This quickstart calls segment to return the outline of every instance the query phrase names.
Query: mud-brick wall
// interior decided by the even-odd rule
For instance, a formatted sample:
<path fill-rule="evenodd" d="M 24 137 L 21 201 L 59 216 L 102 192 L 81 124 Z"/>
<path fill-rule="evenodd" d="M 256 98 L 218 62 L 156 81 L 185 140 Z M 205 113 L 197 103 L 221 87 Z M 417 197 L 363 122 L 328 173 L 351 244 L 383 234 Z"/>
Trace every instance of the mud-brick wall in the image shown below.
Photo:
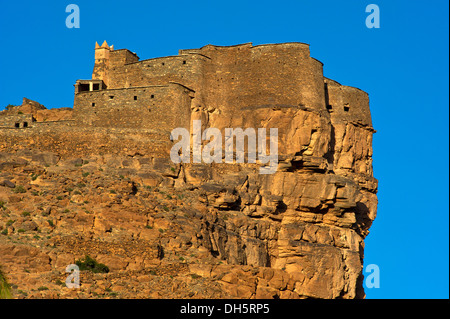
<path fill-rule="evenodd" d="M 90 92 L 82 92 L 75 95 L 74 112 L 75 120 L 85 125 L 90 125 L 98 127 L 129 128 L 144 128 L 153 129 L 161 131 L 170 131 L 177 127 L 189 127 L 190 117 L 190 97 L 191 91 L 181 85 L 175 84 L 170 84 L 165 86 L 151 86 L 135 88 L 121 89 L 112 89 Z"/>
<path fill-rule="evenodd" d="M 32 124 L 33 118 L 31 114 L 16 114 L 12 115 L 4 115 L 0 116 L 0 127 L 13 128 L 21 128 L 30 127 Z"/>

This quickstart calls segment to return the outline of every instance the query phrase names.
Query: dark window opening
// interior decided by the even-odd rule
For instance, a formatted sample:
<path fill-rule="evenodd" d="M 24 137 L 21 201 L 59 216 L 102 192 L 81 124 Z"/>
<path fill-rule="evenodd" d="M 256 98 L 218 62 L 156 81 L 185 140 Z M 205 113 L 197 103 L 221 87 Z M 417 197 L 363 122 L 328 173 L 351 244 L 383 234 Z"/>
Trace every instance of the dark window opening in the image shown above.
<path fill-rule="evenodd" d="M 151 95 L 151 98 L 154 98 L 154 95 Z"/>
<path fill-rule="evenodd" d="M 23 127 L 28 127 L 28 123 L 26 122 L 24 122 L 23 125 Z"/>
<path fill-rule="evenodd" d="M 137 100 L 137 96 L 134 96 L 134 100 Z"/>
<path fill-rule="evenodd" d="M 95 103 L 92 103 L 93 108 L 95 105 Z"/>
<path fill-rule="evenodd" d="M 344 111 L 347 112 L 349 111 L 349 106 L 348 105 L 344 105 Z"/>
<path fill-rule="evenodd" d="M 96 85 L 94 82 L 93 86 L 93 90 L 100 90 L 100 84 L 97 83 Z"/>
<path fill-rule="evenodd" d="M 186 64 L 186 60 L 183 60 L 183 64 Z"/>
<path fill-rule="evenodd" d="M 327 106 L 327 110 L 331 110 L 332 109 L 332 105 L 327 105 L 326 108 Z"/>
<path fill-rule="evenodd" d="M 20 127 L 20 123 L 15 123 L 15 127 L 18 128 Z"/>
<path fill-rule="evenodd" d="M 89 91 L 89 84 L 79 84 L 78 89 L 79 92 L 88 91 Z"/>
<path fill-rule="evenodd" d="M 163 61 L 162 63 L 163 67 L 165 64 Z"/>
<path fill-rule="evenodd" d="M 114 96 L 109 96 L 109 99 L 114 99 Z"/>

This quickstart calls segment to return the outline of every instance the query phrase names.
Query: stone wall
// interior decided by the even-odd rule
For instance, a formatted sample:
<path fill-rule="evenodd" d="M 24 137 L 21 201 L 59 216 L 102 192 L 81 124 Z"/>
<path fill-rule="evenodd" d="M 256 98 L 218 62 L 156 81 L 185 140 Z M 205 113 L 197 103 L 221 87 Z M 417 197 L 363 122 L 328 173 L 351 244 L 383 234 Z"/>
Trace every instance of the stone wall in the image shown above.
<path fill-rule="evenodd" d="M 205 46 L 200 51 L 212 59 L 206 66 L 205 104 L 214 108 L 221 108 L 226 112 L 232 113 L 237 110 L 247 107 L 266 105 L 274 106 L 279 105 L 297 106 L 301 105 L 317 110 L 324 109 L 322 63 L 309 57 L 309 45 L 299 43 L 254 46 L 250 44 L 228 47 Z"/>
<path fill-rule="evenodd" d="M 285 44 L 255 46 L 247 44 L 225 47 L 221 47 L 209 45 L 197 50 L 181 50 L 179 55 L 145 60 L 131 63 L 115 64 L 109 71 L 109 88 L 119 88 L 149 85 L 162 85 L 172 81 L 183 84 L 194 90 L 200 105 L 215 109 L 220 107 L 232 113 L 235 108 L 239 108 L 260 105 L 288 105 L 295 106 L 302 105 L 315 109 L 325 109 L 322 67 L 322 63 L 309 56 L 309 45 L 301 43 L 287 43 Z"/>
<path fill-rule="evenodd" d="M 149 129 L 153 129 L 161 131 L 170 131 L 176 127 L 189 127 L 191 91 L 180 85 L 171 83 L 163 86 L 155 86 L 137 87 L 125 89 L 111 89 L 88 92 L 82 92 L 75 95 L 74 109 L 76 121 L 85 125 L 91 125 L 95 127 L 137 128 Z"/>
<path fill-rule="evenodd" d="M 370 127 L 372 126 L 371 115 L 369 105 L 369 98 L 367 93 L 357 88 L 342 85 L 335 81 L 325 78 L 326 102 L 328 111 L 329 111 L 333 120 L 341 122 L 346 121 L 350 122 L 351 121 Z"/>
<path fill-rule="evenodd" d="M 368 94 L 358 89 L 342 85 L 332 80 L 323 77 L 323 64 L 310 56 L 309 45 L 302 43 L 271 44 L 254 46 L 250 43 L 224 47 L 209 45 L 196 49 L 180 50 L 178 55 L 139 61 L 137 55 L 126 49 L 111 51 L 107 73 L 108 89 L 134 88 L 152 85 L 166 85 L 171 82 L 178 83 L 191 89 L 193 94 L 192 107 L 195 113 L 192 119 L 211 120 L 211 125 L 229 118 L 228 123 L 239 122 L 239 112 L 245 110 L 258 110 L 262 108 L 302 108 L 318 112 L 327 117 L 329 112 L 335 121 L 348 121 L 371 127 Z M 128 115 L 122 114 L 123 119 L 136 117 L 135 109 L 130 107 Z M 102 68 L 105 64 L 99 60 L 95 68 Z M 98 102 L 105 106 L 108 101 Z M 80 99 L 76 98 L 75 107 Z"/>
<path fill-rule="evenodd" d="M 34 117 L 30 114 L 13 114 L 9 115 L 6 115 L 0 116 L 0 128 L 26 128 L 32 126 L 33 118 Z"/>
<path fill-rule="evenodd" d="M 87 126 L 80 126 L 74 121 L 58 121 L 56 122 L 35 122 L 33 127 L 28 129 L 1 129 L 0 133 L 0 153 L 4 153 L 15 152 L 22 149 L 34 149 L 50 151 L 56 153 L 63 158 L 74 158 L 84 156 L 91 154 L 118 154 L 134 156 L 136 154 L 151 156 L 168 157 L 168 150 L 171 144 L 170 138 L 170 134 L 161 133 L 156 130 L 124 128 L 111 128 Z"/>
<path fill-rule="evenodd" d="M 113 69 L 117 67 L 120 67 L 126 64 L 135 62 L 139 61 L 139 57 L 134 53 L 130 51 L 127 49 L 121 49 L 113 51 L 110 54 L 110 68 Z"/>
<path fill-rule="evenodd" d="M 109 88 L 123 88 L 139 86 L 156 85 L 165 85 L 171 81 L 183 84 L 195 90 L 201 84 L 202 68 L 203 62 L 208 58 L 198 55 L 191 54 L 165 57 L 151 59 L 125 64 L 115 64 L 109 71 Z"/>

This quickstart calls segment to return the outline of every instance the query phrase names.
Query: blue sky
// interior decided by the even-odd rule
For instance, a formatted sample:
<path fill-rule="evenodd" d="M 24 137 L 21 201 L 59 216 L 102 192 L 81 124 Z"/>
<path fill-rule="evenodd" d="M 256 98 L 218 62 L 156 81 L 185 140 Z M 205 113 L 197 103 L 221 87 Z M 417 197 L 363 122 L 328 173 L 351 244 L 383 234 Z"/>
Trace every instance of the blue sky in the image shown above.
<path fill-rule="evenodd" d="M 127 48 L 138 53 L 141 59 L 177 54 L 179 49 L 196 48 L 207 44 L 228 45 L 249 42 L 256 44 L 298 41 L 310 43 L 311 55 L 324 63 L 324 75 L 346 85 L 358 87 L 369 93 L 374 127 L 377 131 L 374 137 L 374 173 L 379 182 L 379 198 L 378 215 L 366 240 L 365 265 L 376 264 L 380 267 L 380 288 L 366 289 L 367 298 L 449 298 L 449 98 L 448 89 L 449 81 L 448 0 L 419 1 L 415 0 L 363 0 L 232 1 L 98 1 L 73 0 L 67 1 L 0 1 L 0 110 L 8 104 L 21 104 L 23 96 L 35 100 L 49 107 L 72 107 L 75 80 L 90 78 L 93 66 L 94 43 L 106 40 L 117 48 Z M 381 28 L 369 30 L 365 25 L 366 5 L 376 3 L 380 7 Z M 69 29 L 65 27 L 66 7 L 71 2 L 80 7 L 80 29 Z"/>

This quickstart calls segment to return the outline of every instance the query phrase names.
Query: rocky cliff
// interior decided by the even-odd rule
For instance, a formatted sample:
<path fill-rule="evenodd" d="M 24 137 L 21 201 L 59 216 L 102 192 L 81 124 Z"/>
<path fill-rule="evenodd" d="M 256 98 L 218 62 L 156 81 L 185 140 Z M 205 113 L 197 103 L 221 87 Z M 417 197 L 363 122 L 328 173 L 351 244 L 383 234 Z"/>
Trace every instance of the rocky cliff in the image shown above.
<path fill-rule="evenodd" d="M 0 129 L 0 264 L 16 298 L 359 298 L 364 298 L 362 267 L 364 254 L 364 240 L 376 215 L 377 199 L 377 183 L 372 170 L 372 128 L 367 94 L 359 89 L 345 86 L 322 76 L 319 62 L 306 55 L 288 62 L 297 66 L 307 60 L 314 68 L 300 68 L 305 81 L 300 87 L 269 68 L 261 69 L 254 65 L 263 57 L 277 66 L 279 56 L 269 46 L 233 48 L 236 52 L 249 51 L 255 59 L 240 61 L 247 69 L 236 66 L 238 60 L 216 48 L 207 46 L 202 52 L 211 56 L 203 71 L 198 71 L 209 84 L 201 95 L 192 95 L 190 122 L 201 119 L 203 128 L 216 128 L 222 132 L 227 128 L 278 128 L 278 167 L 274 174 L 260 174 L 258 163 L 175 164 L 170 160 L 169 151 L 173 143 L 163 131 L 133 127 L 101 127 L 74 120 L 68 110 L 46 110 L 37 103 L 27 100 L 16 110 L 5 114 L 5 128 Z M 71 290 L 65 286 L 66 267 L 87 257 L 108 268 L 109 272 L 80 271 L 81 288 Z M 19 108 L 22 116 L 33 115 L 35 123 L 13 127 Z M 267 104 L 258 92 L 259 87 L 268 97 Z M 236 86 L 234 74 L 238 74 L 241 87 Z M 251 81 L 254 77 L 253 67 L 257 71 L 258 81 Z M 298 96 L 302 97 L 302 103 L 293 104 Z M 215 84 L 219 79 L 223 85 L 216 88 Z M 44 122 L 46 116 L 56 121 Z M 214 59 L 226 62 L 214 64 Z"/>
<path fill-rule="evenodd" d="M 371 145 L 372 129 L 349 123 L 335 123 L 328 117 L 306 110 L 267 109 L 258 113 L 268 126 L 280 126 L 280 161 L 277 173 L 262 176 L 252 164 L 174 164 L 167 159 L 141 154 L 117 154 L 91 155 L 79 158 L 47 151 L 29 148 L 26 142 L 16 140 L 15 147 L 0 145 L 0 262 L 13 288 L 14 296 L 31 298 L 52 297 L 197 298 L 217 298 L 226 297 L 249 298 L 360 298 L 364 296 L 362 285 L 363 241 L 376 214 L 376 181 L 371 175 Z M 67 276 L 64 267 L 87 255 L 110 267 L 108 274 L 94 274 L 84 270 L 81 275 L 81 288 L 70 290 L 62 284 Z M 210 119 L 208 125 L 220 127 L 220 122 Z M 259 118 L 242 116 L 255 123 Z"/>

